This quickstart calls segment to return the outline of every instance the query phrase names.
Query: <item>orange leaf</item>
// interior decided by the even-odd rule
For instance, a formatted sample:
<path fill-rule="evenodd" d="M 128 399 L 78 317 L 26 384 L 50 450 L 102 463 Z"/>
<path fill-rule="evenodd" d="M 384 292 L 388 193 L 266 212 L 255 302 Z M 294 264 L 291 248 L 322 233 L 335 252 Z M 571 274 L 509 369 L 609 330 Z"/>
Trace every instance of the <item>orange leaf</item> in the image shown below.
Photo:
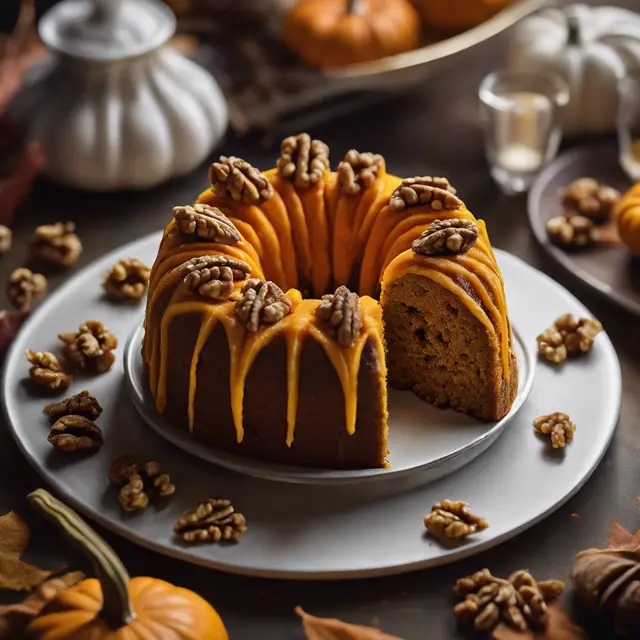
<path fill-rule="evenodd" d="M 608 548 L 634 551 L 637 550 L 640 545 L 640 530 L 637 530 L 634 535 L 630 532 L 617 521 L 613 521 L 611 531 L 609 535 L 605 540 L 607 542 Z"/>
<path fill-rule="evenodd" d="M 400 638 L 386 634 L 375 628 L 349 624 L 336 619 L 320 618 L 312 616 L 303 611 L 300 607 L 296 607 L 295 611 L 302 619 L 303 629 L 308 640 L 401 640 Z"/>
<path fill-rule="evenodd" d="M 25 629 L 28 623 L 39 614 L 43 607 L 55 597 L 61 591 L 82 581 L 85 577 L 81 571 L 67 573 L 62 576 L 48 580 L 39 585 L 36 590 L 25 598 L 23 602 L 4 606 L 0 606 L 0 638 L 4 638 L 12 634 L 17 634 Z"/>
<path fill-rule="evenodd" d="M 29 590 L 40 584 L 50 576 L 53 572 L 44 570 L 20 560 L 20 557 L 27 547 L 30 539 L 30 531 L 27 525 L 17 513 L 12 511 L 0 518 L 0 589 L 5 589 L 18 591 L 23 590 Z"/>
<path fill-rule="evenodd" d="M 552 603 L 549 607 L 549 619 L 547 627 L 544 631 L 538 633 L 530 631 L 519 631 L 506 624 L 501 624 L 494 630 L 493 635 L 494 640 L 587 640 L 587 636 L 583 630 L 574 624 L 565 610 L 559 603 Z"/>

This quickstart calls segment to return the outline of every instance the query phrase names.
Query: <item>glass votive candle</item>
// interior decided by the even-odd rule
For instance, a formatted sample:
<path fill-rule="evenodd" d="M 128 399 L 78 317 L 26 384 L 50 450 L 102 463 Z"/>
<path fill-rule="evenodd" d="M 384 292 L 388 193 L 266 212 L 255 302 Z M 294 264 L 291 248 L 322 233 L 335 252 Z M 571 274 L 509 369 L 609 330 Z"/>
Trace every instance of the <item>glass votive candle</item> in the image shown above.
<path fill-rule="evenodd" d="M 527 191 L 538 173 L 555 156 L 562 137 L 561 118 L 562 110 L 569 100 L 569 87 L 562 78 L 553 74 L 517 73 L 498 71 L 487 76 L 480 85 L 479 92 L 481 119 L 484 128 L 486 152 L 492 176 L 505 193 L 514 194 Z"/>
<path fill-rule="evenodd" d="M 621 78 L 618 85 L 619 91 L 618 124 L 619 160 L 622 167 L 631 180 L 640 181 L 640 78 L 629 75 Z"/>

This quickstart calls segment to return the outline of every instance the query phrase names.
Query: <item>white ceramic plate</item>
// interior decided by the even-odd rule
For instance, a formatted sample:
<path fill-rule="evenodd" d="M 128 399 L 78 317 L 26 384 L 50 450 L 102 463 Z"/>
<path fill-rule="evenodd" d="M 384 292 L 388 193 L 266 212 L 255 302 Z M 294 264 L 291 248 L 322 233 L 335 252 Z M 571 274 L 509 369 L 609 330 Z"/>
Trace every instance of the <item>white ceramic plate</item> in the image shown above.
<path fill-rule="evenodd" d="M 541 520 L 573 495 L 593 472 L 609 444 L 617 422 L 621 396 L 620 368 L 607 334 L 599 335 L 591 353 L 558 369 L 536 362 L 535 384 L 526 402 L 499 439 L 482 455 L 454 473 L 416 489 L 388 494 L 387 482 L 366 482 L 324 486 L 267 481 L 232 472 L 190 455 L 154 433 L 138 415 L 128 397 L 120 349 L 115 366 L 104 375 L 74 381 L 69 394 L 88 388 L 106 409 L 98 421 L 106 440 L 100 453 L 88 457 L 59 454 L 47 443 L 48 424 L 41 407 L 51 399 L 37 396 L 25 380 L 28 370 L 24 349 L 56 350 L 56 333 L 71 330 L 86 319 L 100 319 L 123 340 L 139 325 L 141 306 L 114 305 L 103 297 L 99 285 L 103 272 L 118 258 L 131 256 L 152 263 L 161 235 L 155 234 L 110 253 L 75 276 L 37 309 L 16 339 L 6 361 L 3 388 L 4 407 L 8 425 L 26 458 L 60 497 L 91 518 L 137 544 L 186 561 L 236 573 L 268 577 L 307 579 L 351 578 L 399 573 L 449 562 L 494 546 Z M 503 272 L 512 320 L 526 344 L 534 343 L 536 334 L 564 312 L 587 316 L 589 312 L 567 291 L 514 256 L 496 251 Z M 123 453 L 135 453 L 161 461 L 178 488 L 172 499 L 134 515 L 121 513 L 107 478 L 110 460 Z M 247 518 L 249 528 L 239 545 L 188 546 L 173 537 L 172 525 L 183 510 L 205 495 L 227 496 Z M 490 522 L 490 528 L 461 545 L 449 548 L 424 535 L 422 519 L 432 503 L 444 498 L 463 499 Z M 538 414 L 566 411 L 578 426 L 575 439 L 565 450 L 555 451 L 533 433 L 531 422 Z"/>

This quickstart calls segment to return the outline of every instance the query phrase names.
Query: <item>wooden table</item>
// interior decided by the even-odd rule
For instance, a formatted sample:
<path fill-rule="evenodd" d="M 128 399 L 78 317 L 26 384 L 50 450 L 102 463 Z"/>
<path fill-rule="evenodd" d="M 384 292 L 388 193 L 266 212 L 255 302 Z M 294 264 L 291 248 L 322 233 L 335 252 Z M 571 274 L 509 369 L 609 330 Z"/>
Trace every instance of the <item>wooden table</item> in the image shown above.
<path fill-rule="evenodd" d="M 457 578 L 486 566 L 499 576 L 526 566 L 540 579 L 551 577 L 566 579 L 575 554 L 582 549 L 602 545 L 613 518 L 634 529 L 640 526 L 636 496 L 640 491 L 639 434 L 640 400 L 640 345 L 637 320 L 574 283 L 556 268 L 536 246 L 526 223 L 525 197 L 509 198 L 500 194 L 488 175 L 476 113 L 476 88 L 484 75 L 501 64 L 501 41 L 484 46 L 456 70 L 432 78 L 412 94 L 311 132 L 330 144 L 334 163 L 351 147 L 383 153 L 392 172 L 398 175 L 434 174 L 448 176 L 472 211 L 487 222 L 493 244 L 520 256 L 573 291 L 602 322 L 616 347 L 622 366 L 624 393 L 620 423 L 611 447 L 591 479 L 571 501 L 540 524 L 495 549 L 449 566 L 390 578 L 342 582 L 302 583 L 253 579 L 227 575 L 165 558 L 101 531 L 118 552 L 133 575 L 154 575 L 197 591 L 217 607 L 232 637 L 239 640 L 299 640 L 304 636 L 292 608 L 298 604 L 314 615 L 337 617 L 356 623 L 378 625 L 384 630 L 408 640 L 462 638 L 452 615 L 453 598 L 451 588 Z M 27 237 L 37 224 L 74 219 L 85 247 L 78 269 L 112 248 L 161 228 L 169 219 L 172 205 L 191 202 L 206 184 L 206 166 L 188 177 L 147 193 L 104 196 L 81 194 L 42 181 L 18 216 L 13 250 L 0 261 L 0 280 L 5 281 L 11 271 L 25 262 Z M 66 560 L 74 569 L 81 563 L 52 528 L 30 515 L 23 496 L 43 482 L 20 454 L 4 425 L 0 425 L 0 513 L 14 508 L 30 520 L 35 536 L 27 558 L 50 568 Z M 218 152 L 241 156 L 261 168 L 273 166 L 278 151 L 228 138 Z M 609 634 L 590 629 L 593 638 L 611 638 Z M 513 482 L 535 482 L 536 478 L 514 478 Z M 374 523 L 362 523 L 362 536 Z M 52 288 L 63 280 L 63 276 L 51 279 Z M 0 602 L 9 601 L 7 594 L 1 593 Z"/>

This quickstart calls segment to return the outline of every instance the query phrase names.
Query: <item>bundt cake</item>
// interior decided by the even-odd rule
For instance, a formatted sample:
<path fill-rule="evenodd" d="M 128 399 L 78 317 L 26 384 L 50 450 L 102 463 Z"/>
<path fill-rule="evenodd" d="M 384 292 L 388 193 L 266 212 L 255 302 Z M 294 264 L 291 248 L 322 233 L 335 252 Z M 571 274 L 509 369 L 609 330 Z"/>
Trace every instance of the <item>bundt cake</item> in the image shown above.
<path fill-rule="evenodd" d="M 453 408 L 490 422 L 506 415 L 517 391 L 517 368 L 502 281 L 482 220 L 477 222 L 445 178 L 424 177 L 403 180 L 388 174 L 382 156 L 351 150 L 333 173 L 329 168 L 329 147 L 302 134 L 283 140 L 276 169 L 262 173 L 239 157 L 222 157 L 210 167 L 210 186 L 193 205 L 177 206 L 163 236 L 151 274 L 145 322 L 143 356 L 157 409 L 172 423 L 189 431 L 196 439 L 227 451 L 274 462 L 326 468 L 369 468 L 387 465 L 387 367 L 391 387 L 411 389 L 427 402 Z"/>

